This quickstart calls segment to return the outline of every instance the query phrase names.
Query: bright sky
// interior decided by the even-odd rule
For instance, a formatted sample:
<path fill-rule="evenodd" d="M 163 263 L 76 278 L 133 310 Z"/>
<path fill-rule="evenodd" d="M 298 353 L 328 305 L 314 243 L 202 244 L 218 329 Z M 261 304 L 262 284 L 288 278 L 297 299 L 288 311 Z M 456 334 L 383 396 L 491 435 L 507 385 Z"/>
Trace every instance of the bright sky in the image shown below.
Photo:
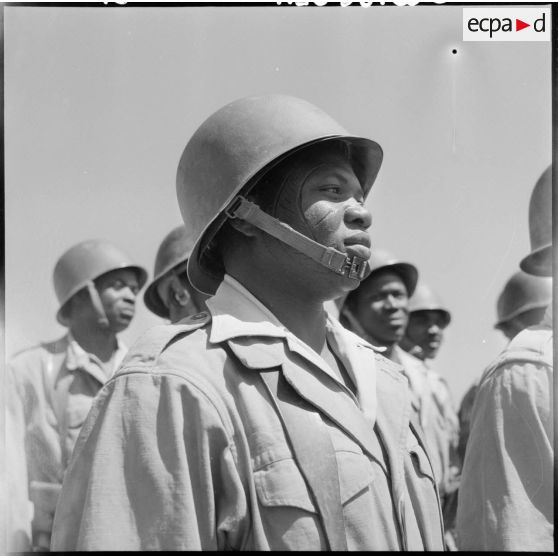
<path fill-rule="evenodd" d="M 166 233 L 181 222 L 174 191 L 177 162 L 190 135 L 209 114 L 232 99 L 254 94 L 277 92 L 300 96 L 323 108 L 352 132 L 373 138 L 384 147 L 384 163 L 367 203 L 373 215 L 372 242 L 417 265 L 423 279 L 439 291 L 454 318 L 434 367 L 447 378 L 456 401 L 504 345 L 504 337 L 494 330 L 496 297 L 529 248 L 527 217 L 528 200 L 536 179 L 551 160 L 551 50 L 549 42 L 462 42 L 462 7 L 452 6 L 317 8 L 284 7 L 61 8 L 9 6 L 5 7 L 6 317 L 6 354 L 64 333 L 55 320 L 57 305 L 52 285 L 52 271 L 57 258 L 73 244 L 87 238 L 106 237 L 126 250 L 152 273 L 156 249 Z M 128 344 L 145 329 L 161 321 L 139 303 L 136 320 L 123 337 Z"/>

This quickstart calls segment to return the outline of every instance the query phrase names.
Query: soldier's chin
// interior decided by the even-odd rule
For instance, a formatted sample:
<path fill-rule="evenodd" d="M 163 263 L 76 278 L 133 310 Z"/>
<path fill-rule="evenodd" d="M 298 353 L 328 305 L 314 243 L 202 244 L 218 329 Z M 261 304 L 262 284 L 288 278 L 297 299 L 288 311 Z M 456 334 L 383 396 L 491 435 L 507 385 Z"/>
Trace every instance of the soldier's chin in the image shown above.
<path fill-rule="evenodd" d="M 343 286 L 343 290 L 338 294 L 340 295 L 345 294 L 355 289 L 360 285 L 361 281 L 357 278 L 351 278 L 347 276 L 339 276 L 342 280 Z"/>
<path fill-rule="evenodd" d="M 127 316 L 129 315 L 121 316 L 114 320 L 111 320 L 110 324 L 112 330 L 116 332 L 120 332 L 128 328 L 134 316 Z"/>
<path fill-rule="evenodd" d="M 439 347 L 433 348 L 432 348 L 428 346 L 424 348 L 423 349 L 423 353 L 425 357 L 426 358 L 431 359 L 435 357 L 438 351 Z"/>

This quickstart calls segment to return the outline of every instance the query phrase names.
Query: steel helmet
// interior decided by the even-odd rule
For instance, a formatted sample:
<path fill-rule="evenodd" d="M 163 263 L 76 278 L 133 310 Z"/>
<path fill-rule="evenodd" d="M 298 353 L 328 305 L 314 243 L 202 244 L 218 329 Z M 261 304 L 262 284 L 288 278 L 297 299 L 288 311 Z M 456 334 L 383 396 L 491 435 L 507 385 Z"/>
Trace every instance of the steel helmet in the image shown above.
<path fill-rule="evenodd" d="M 497 300 L 497 314 L 498 322 L 494 325 L 497 329 L 510 320 L 522 313 L 537 308 L 546 308 L 552 301 L 552 277 L 539 277 L 520 271 L 512 276 L 507 282 Z"/>
<path fill-rule="evenodd" d="M 163 277 L 164 277 L 173 269 L 177 266 L 185 262 L 190 256 L 193 246 L 193 240 L 188 234 L 184 225 L 180 225 L 172 230 L 163 240 L 158 249 L 156 256 L 154 268 L 154 277 L 151 283 L 147 287 L 144 293 L 144 302 L 148 309 L 160 317 L 169 318 L 169 311 L 157 291 L 157 287 Z"/>
<path fill-rule="evenodd" d="M 445 327 L 451 322 L 451 315 L 441 300 L 437 295 L 430 287 L 423 283 L 419 283 L 409 301 L 408 307 L 409 313 L 427 310 L 432 310 L 440 312 L 444 317 Z"/>
<path fill-rule="evenodd" d="M 97 239 L 83 241 L 73 246 L 60 257 L 55 266 L 53 274 L 54 289 L 59 303 L 59 309 L 56 316 L 58 322 L 64 325 L 63 312 L 64 305 L 79 291 L 84 288 L 88 288 L 92 298 L 92 302 L 99 313 L 103 309 L 98 307 L 100 301 L 96 292 L 93 281 L 107 272 L 119 269 L 130 269 L 136 272 L 140 288 L 144 285 L 147 279 L 147 273 L 145 269 L 134 263 L 131 258 L 108 241 Z"/>
<path fill-rule="evenodd" d="M 369 261 L 370 270 L 367 279 L 379 271 L 392 271 L 400 276 L 407 289 L 409 298 L 413 295 L 418 281 L 418 271 L 416 267 L 409 263 L 400 261 L 387 251 L 378 249 L 372 251 L 371 257 Z"/>
<path fill-rule="evenodd" d="M 180 160 L 177 173 L 177 197 L 188 235 L 196 241 L 188 264 L 188 275 L 193 286 L 205 294 L 213 294 L 222 279 L 221 274 L 204 265 L 203 256 L 208 243 L 228 217 L 224 212 L 240 193 L 246 194 L 268 170 L 291 154 L 316 143 L 335 139 L 344 141 L 349 149 L 352 166 L 367 196 L 382 162 L 382 150 L 375 141 L 351 135 L 325 112 L 304 100 L 284 95 L 267 95 L 240 99 L 221 108 L 201 124 L 186 146 Z"/>
<path fill-rule="evenodd" d="M 552 276 L 552 270 L 552 166 L 549 166 L 543 173 L 534 187 L 530 200 L 529 211 L 529 224 L 531 252 L 519 263 L 522 270 L 533 275 L 542 276 Z"/>

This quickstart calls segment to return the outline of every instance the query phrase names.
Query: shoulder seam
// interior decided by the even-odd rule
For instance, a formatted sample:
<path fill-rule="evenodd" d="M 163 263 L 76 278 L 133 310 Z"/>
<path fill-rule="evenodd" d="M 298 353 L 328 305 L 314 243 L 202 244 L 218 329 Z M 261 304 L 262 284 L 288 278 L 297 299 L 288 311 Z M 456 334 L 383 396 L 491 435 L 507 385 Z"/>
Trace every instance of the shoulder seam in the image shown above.
<path fill-rule="evenodd" d="M 152 367 L 144 366 L 138 366 L 129 370 L 123 369 L 115 376 L 110 379 L 103 387 L 104 389 L 111 385 L 116 383 L 120 378 L 136 375 L 141 376 L 149 375 L 151 377 L 172 376 L 181 380 L 194 388 L 215 411 L 224 425 L 231 442 L 234 446 L 234 428 L 232 422 L 228 416 L 228 411 L 225 404 L 223 409 L 219 409 L 219 406 L 215 403 L 223 396 L 209 382 L 205 382 L 201 385 L 192 378 L 185 375 L 174 369 L 170 368 L 164 369 L 157 373 L 153 372 Z M 211 397 L 204 389 L 208 391 L 212 391 L 215 397 Z"/>

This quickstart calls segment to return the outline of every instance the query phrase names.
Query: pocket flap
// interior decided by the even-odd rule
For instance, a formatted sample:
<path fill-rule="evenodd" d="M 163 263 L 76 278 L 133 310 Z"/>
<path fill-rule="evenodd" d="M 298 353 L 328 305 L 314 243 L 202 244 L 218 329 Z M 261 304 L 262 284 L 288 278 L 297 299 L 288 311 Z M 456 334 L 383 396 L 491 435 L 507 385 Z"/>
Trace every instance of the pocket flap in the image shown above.
<path fill-rule="evenodd" d="M 300 508 L 306 511 L 316 513 L 316 509 L 311 499 L 305 482 L 300 472 L 293 459 L 288 458 L 273 462 L 267 465 L 254 473 L 256 488 L 260 502 L 265 506 L 288 506 Z"/>
<path fill-rule="evenodd" d="M 358 454 L 351 452 L 337 452 L 336 455 L 339 469 L 341 500 L 344 505 L 354 497 L 365 489 L 373 482 L 375 475 L 374 469 L 372 464 L 368 458 L 362 454 Z"/>

